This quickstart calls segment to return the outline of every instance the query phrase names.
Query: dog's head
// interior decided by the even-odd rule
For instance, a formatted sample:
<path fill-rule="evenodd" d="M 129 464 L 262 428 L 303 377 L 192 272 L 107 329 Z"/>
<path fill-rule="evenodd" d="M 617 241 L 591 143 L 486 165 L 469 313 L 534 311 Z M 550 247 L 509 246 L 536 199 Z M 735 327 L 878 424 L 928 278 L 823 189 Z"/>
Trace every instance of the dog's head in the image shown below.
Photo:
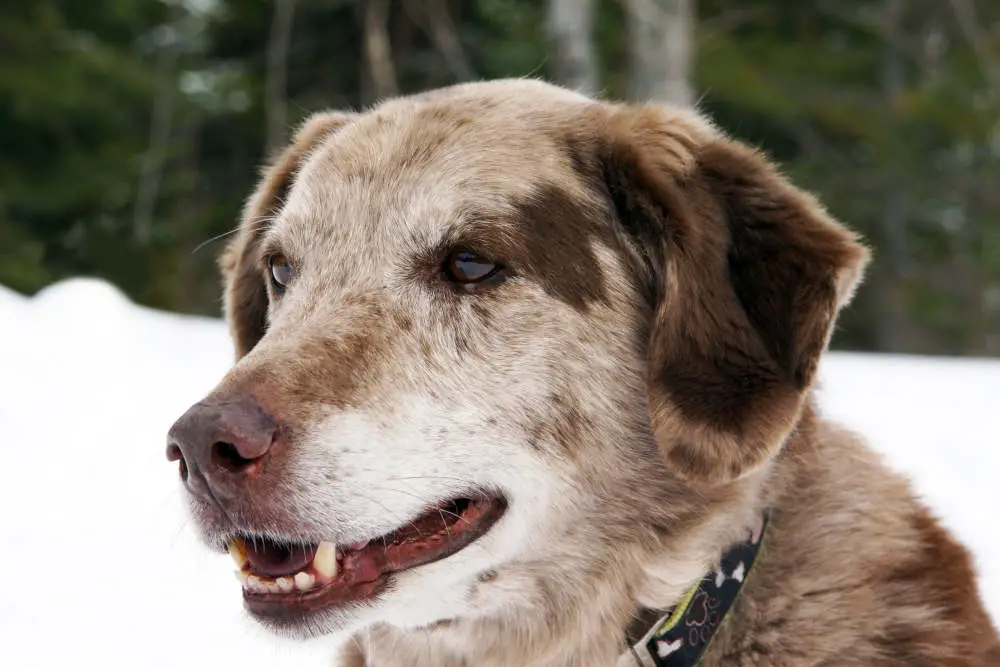
<path fill-rule="evenodd" d="M 210 544 L 233 550 L 242 570 L 249 612 L 272 626 L 314 634 L 381 621 L 409 627 L 570 599 L 627 551 L 666 544 L 773 460 L 798 419 L 839 308 L 848 301 L 866 260 L 866 251 L 808 195 L 790 185 L 759 153 L 726 138 L 691 110 L 601 103 L 540 82 L 517 80 L 465 85 L 392 101 L 364 114 L 329 113 L 313 116 L 265 174 L 223 259 L 226 315 L 240 359 L 210 396 L 190 409 L 172 429 L 167 453 L 180 462 L 199 527 Z"/>

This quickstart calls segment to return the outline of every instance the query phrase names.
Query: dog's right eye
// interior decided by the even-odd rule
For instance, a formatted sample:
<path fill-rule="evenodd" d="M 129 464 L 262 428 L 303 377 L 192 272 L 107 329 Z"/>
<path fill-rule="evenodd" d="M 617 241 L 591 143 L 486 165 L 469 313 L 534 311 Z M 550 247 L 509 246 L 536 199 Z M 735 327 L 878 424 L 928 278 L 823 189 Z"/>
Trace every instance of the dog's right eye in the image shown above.
<path fill-rule="evenodd" d="M 452 282 L 464 285 L 469 285 L 485 283 L 489 284 L 501 281 L 505 273 L 505 267 L 501 264 L 490 261 L 472 252 L 464 250 L 460 250 L 451 253 L 445 262 L 444 269 L 445 277 Z"/>
<path fill-rule="evenodd" d="M 277 289 L 282 290 L 288 286 L 294 275 L 293 268 L 289 261 L 283 255 L 277 254 L 268 257 L 268 265 L 273 283 Z"/>

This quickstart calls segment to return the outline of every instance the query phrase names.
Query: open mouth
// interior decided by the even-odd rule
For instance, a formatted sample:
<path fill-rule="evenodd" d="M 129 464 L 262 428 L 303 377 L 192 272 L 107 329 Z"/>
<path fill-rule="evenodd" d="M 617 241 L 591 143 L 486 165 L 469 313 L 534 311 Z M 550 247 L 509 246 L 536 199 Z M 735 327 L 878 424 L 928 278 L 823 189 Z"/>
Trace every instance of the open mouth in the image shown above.
<path fill-rule="evenodd" d="M 241 582 L 247 607 L 255 615 L 276 618 L 294 616 L 326 608 L 374 598 L 385 588 L 391 574 L 441 560 L 460 551 L 488 531 L 505 512 L 508 503 L 501 497 L 486 496 L 478 499 L 460 498 L 433 508 L 406 525 L 390 533 L 364 542 L 346 545 L 323 542 L 309 544 L 277 541 L 257 535 L 243 534 L 229 538 L 229 550 L 238 567 L 237 576 Z"/>

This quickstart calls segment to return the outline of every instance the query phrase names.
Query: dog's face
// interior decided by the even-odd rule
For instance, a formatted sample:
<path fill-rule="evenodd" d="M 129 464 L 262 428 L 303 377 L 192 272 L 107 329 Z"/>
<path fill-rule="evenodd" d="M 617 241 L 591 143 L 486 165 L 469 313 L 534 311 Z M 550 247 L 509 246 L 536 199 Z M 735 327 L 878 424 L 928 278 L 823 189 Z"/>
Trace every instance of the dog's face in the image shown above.
<path fill-rule="evenodd" d="M 171 431 L 168 454 L 180 463 L 198 526 L 210 545 L 233 551 L 243 574 L 246 608 L 268 626 L 300 634 L 327 633 L 380 621 L 406 627 L 571 601 L 608 563 L 633 549 L 655 549 L 704 516 L 726 489 L 768 462 L 794 424 L 837 311 L 850 295 L 865 259 L 864 250 L 810 198 L 788 185 L 756 154 L 727 140 L 690 111 L 606 105 L 536 81 L 505 81 L 467 85 L 388 103 L 366 114 L 321 114 L 311 119 L 264 177 L 224 258 L 227 315 L 240 359 L 212 394 L 182 417 Z"/>

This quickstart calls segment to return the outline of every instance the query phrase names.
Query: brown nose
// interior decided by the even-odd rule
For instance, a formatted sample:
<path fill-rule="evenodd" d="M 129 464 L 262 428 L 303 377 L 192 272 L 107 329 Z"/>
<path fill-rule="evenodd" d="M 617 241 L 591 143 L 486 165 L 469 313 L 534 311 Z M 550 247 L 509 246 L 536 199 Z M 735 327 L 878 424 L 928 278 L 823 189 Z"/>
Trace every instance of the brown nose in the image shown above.
<path fill-rule="evenodd" d="M 208 399 L 194 405 L 174 423 L 168 434 L 167 457 L 169 461 L 179 461 L 180 475 L 191 492 L 218 500 L 235 498 L 244 490 L 246 480 L 260 471 L 262 463 L 272 446 L 277 429 L 276 421 L 256 402 L 248 398 L 219 400 Z"/>

